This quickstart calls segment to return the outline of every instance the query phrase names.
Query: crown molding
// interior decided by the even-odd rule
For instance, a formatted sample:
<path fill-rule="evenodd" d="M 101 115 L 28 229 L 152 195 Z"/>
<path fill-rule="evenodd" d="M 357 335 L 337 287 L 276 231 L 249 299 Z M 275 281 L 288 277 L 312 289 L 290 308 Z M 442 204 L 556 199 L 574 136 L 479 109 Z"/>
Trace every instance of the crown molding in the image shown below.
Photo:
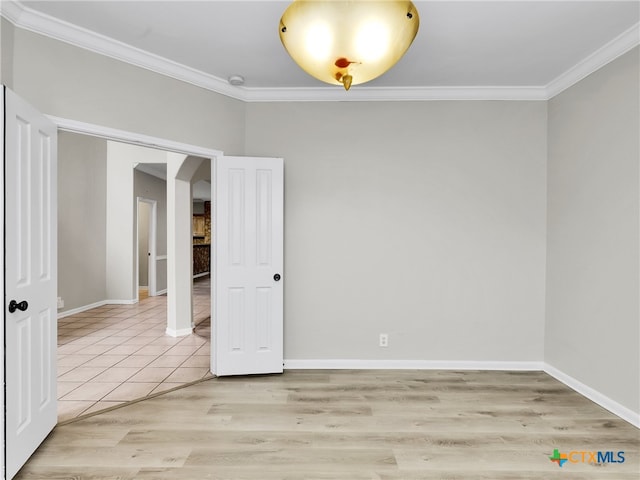
<path fill-rule="evenodd" d="M 24 7 L 12 1 L 0 1 L 0 15 L 4 17 L 8 20 L 15 25 L 19 25 L 21 15 L 24 9 Z"/>
<path fill-rule="evenodd" d="M 347 92 L 340 87 L 300 88 L 256 88 L 246 89 L 245 102 L 306 102 L 329 101 L 419 101 L 452 100 L 547 100 L 547 92 L 545 87 L 528 86 L 520 87 L 505 86 L 479 87 L 400 87 L 396 88 L 384 87 L 364 87 L 360 86 Z"/>
<path fill-rule="evenodd" d="M 39 34 L 127 63 L 240 100 L 244 100 L 242 93 L 238 88 L 229 85 L 227 81 L 138 48 L 129 45 L 106 36 L 47 15 L 29 8 L 14 0 L 1 0 L 0 5 L 0 14 L 13 23 L 17 27 Z"/>
<path fill-rule="evenodd" d="M 19 0 L 0 0 L 0 14 L 16 26 L 109 57 L 245 102 L 306 102 L 329 101 L 422 101 L 445 100 L 506 100 L 545 101 L 558 94 L 631 49 L 640 43 L 640 24 L 635 25 L 545 86 L 506 86 L 402 87 L 398 88 L 361 86 L 348 92 L 336 87 L 298 88 L 253 88 L 232 86 L 225 80 L 129 45 L 97 33 L 55 18 L 24 6 Z"/>
<path fill-rule="evenodd" d="M 583 60 L 548 84 L 546 88 L 548 100 L 552 98 L 617 58 L 640 44 L 640 22 L 633 26 Z"/>

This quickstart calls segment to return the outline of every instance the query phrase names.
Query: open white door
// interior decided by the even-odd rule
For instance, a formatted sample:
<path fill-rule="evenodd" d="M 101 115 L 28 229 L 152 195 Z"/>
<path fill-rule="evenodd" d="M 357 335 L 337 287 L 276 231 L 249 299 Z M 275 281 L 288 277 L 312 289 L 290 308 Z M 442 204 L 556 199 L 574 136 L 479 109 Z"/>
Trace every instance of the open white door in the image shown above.
<path fill-rule="evenodd" d="M 57 129 L 49 120 L 4 87 L 4 134 L 5 150 L 4 163 L 5 221 L 4 225 L 5 245 L 5 378 L 6 478 L 12 478 L 54 427 L 57 420 L 56 375 L 57 323 L 57 161 Z"/>
<path fill-rule="evenodd" d="M 279 158 L 224 157 L 216 159 L 215 182 L 216 214 L 213 224 L 214 232 L 213 241 L 216 264 L 213 290 L 214 320 L 212 327 L 212 372 L 218 376 L 273 373 L 282 373 L 283 366 L 283 160 Z"/>

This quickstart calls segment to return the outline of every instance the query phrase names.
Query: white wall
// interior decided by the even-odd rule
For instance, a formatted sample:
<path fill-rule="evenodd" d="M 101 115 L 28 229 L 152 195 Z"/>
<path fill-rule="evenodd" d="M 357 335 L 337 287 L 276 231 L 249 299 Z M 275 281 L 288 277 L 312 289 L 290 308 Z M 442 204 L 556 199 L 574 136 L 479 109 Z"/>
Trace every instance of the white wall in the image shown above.
<path fill-rule="evenodd" d="M 59 131 L 58 138 L 58 294 L 65 302 L 65 306 L 59 313 L 90 305 L 106 299 L 106 184 L 107 142 L 99 138 Z"/>
<path fill-rule="evenodd" d="M 61 117 L 224 151 L 229 154 L 242 154 L 244 138 L 244 103 L 186 83 L 173 79 L 21 29 L 16 27 L 14 41 L 14 58 L 13 67 L 14 91 L 44 113 Z"/>
<path fill-rule="evenodd" d="M 285 157 L 285 359 L 331 359 L 513 361 L 543 361 L 546 174 L 546 102 L 389 102 L 385 103 L 271 103 L 247 105 L 246 154 Z M 378 348 L 378 333 L 389 333 L 389 348 Z"/>
<path fill-rule="evenodd" d="M 167 306 L 167 334 L 174 336 L 180 336 L 192 333 L 193 329 L 192 287 L 193 265 L 192 209 L 193 205 L 192 182 L 204 163 L 209 164 L 211 160 L 168 152 L 167 157 L 167 199 L 168 207 L 167 211 L 168 249 L 167 274 L 168 291 Z"/>
<path fill-rule="evenodd" d="M 13 89 L 13 74 L 14 40 L 14 26 L 3 17 L 0 17 L 0 83 L 12 89 Z"/>
<path fill-rule="evenodd" d="M 246 104 L 18 28 L 2 36 L 13 41 L 2 45 L 3 62 L 11 53 L 10 72 L 0 75 L 13 81 L 14 90 L 45 113 L 240 154 L 281 156 L 285 158 L 286 217 L 285 276 L 286 354 L 287 358 L 440 359 L 524 361 L 543 359 L 546 222 L 546 140 L 549 135 L 549 269 L 545 359 L 637 412 L 638 371 L 637 292 L 637 206 L 611 211 L 603 207 L 616 206 L 623 195 L 637 202 L 637 170 L 628 159 L 637 147 L 637 99 L 637 82 L 630 66 L 638 49 L 549 102 L 548 131 L 545 102 L 305 103 Z M 390 347 L 384 350 L 375 346 L 379 332 L 390 333 Z M 589 258 L 589 266 L 577 274 L 572 263 Z"/>
<path fill-rule="evenodd" d="M 136 253 L 136 201 L 134 187 L 134 166 L 139 163 L 167 163 L 167 152 L 118 142 L 107 141 L 107 190 L 106 241 L 106 278 L 107 300 L 116 303 L 133 303 L 137 297 L 137 287 L 135 283 Z"/>
<path fill-rule="evenodd" d="M 640 415 L 640 239 L 639 230 L 640 206 L 639 169 L 640 147 L 639 50 L 636 48 L 551 100 L 549 104 L 549 131 L 547 302 L 545 338 L 545 360 L 552 366 Z"/>

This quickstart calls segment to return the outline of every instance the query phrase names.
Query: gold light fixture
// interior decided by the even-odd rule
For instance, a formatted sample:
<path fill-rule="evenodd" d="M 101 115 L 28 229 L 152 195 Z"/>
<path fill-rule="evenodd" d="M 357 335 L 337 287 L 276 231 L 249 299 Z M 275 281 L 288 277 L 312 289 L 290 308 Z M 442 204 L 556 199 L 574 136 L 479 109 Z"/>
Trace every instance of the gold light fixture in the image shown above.
<path fill-rule="evenodd" d="M 419 25 L 419 14 L 411 1 L 393 0 L 295 0 L 284 13 L 280 22 L 280 38 L 286 50 L 297 64 L 310 75 L 327 83 L 344 86 L 347 91 L 351 86 L 369 81 L 385 73 L 404 55 L 416 36 Z"/>

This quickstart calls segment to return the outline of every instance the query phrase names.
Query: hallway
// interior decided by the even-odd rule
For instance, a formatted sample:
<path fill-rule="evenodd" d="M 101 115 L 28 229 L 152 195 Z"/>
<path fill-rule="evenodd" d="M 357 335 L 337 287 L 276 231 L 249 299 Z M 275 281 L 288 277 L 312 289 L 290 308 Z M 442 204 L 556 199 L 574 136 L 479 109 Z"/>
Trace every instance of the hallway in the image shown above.
<path fill-rule="evenodd" d="M 210 277 L 194 279 L 193 301 L 195 333 L 188 336 L 175 338 L 165 335 L 166 323 L 166 296 L 146 297 L 140 296 L 140 302 L 134 305 L 106 305 L 58 320 L 58 423 L 146 397 L 210 377 Z"/>

